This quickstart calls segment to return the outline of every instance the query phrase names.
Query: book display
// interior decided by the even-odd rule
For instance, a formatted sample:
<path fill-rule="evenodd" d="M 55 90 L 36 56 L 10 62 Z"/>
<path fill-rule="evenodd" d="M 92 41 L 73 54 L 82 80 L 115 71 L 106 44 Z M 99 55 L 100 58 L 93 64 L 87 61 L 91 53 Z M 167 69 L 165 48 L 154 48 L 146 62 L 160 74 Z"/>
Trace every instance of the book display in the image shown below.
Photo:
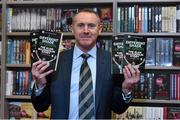
<path fill-rule="evenodd" d="M 57 64 L 59 57 L 60 45 L 62 42 L 63 33 L 59 33 L 47 31 L 41 30 L 43 31 L 34 32 L 30 33 L 31 50 L 31 57 L 32 63 L 37 62 L 35 61 L 42 60 L 48 62 L 49 66 L 49 69 L 52 69 L 56 71 L 57 65 Z"/>
<path fill-rule="evenodd" d="M 0 85 L 0 118 L 3 119 L 16 118 L 14 111 L 19 111 L 19 117 L 39 119 L 44 118 L 49 118 L 49 112 L 33 114 L 32 112 L 31 105 L 27 104 L 32 101 L 30 101 L 31 88 L 33 83 L 31 73 L 31 64 L 35 61 L 40 60 L 53 61 L 58 59 L 58 53 L 63 50 L 70 49 L 74 45 L 75 41 L 74 37 L 71 32 L 72 17 L 80 10 L 84 8 L 92 9 L 98 13 L 100 17 L 100 23 L 102 28 L 102 32 L 98 39 L 97 46 L 112 52 L 112 73 L 117 77 L 122 76 L 122 69 L 124 65 L 130 63 L 139 68 L 142 72 L 140 81 L 135 87 L 133 92 L 134 98 L 131 104 L 139 108 L 131 108 L 130 112 L 126 111 L 124 116 L 113 115 L 113 118 L 120 119 L 132 118 L 149 119 L 154 117 L 161 119 L 163 115 L 168 119 L 172 119 L 176 117 L 175 114 L 179 116 L 179 108 L 174 108 L 180 105 L 180 78 L 180 14 L 180 0 L 99 0 L 101 1 L 93 0 L 89 1 L 79 0 L 74 1 L 70 0 L 1 0 L 0 3 L 1 7 L 0 12 L 0 37 L 1 35 L 0 44 L 0 62 L 1 66 Z M 151 116 L 144 113 L 154 111 Z M 55 63 L 51 68 L 55 69 L 56 62 L 52 62 Z M 21 112 L 21 107 L 28 110 L 22 111 Z M 29 108 L 24 107 L 25 102 Z M 137 42 L 136 40 L 140 40 L 142 42 Z M 143 108 L 145 107 L 152 107 L 150 108 Z"/>
<path fill-rule="evenodd" d="M 122 74 L 122 69 L 123 69 L 125 65 L 130 64 L 135 68 L 139 68 L 140 71 L 143 72 L 145 68 L 146 50 L 146 45 L 147 41 L 146 38 L 139 36 L 129 35 L 126 35 L 122 36 L 115 36 L 112 42 L 112 52 L 113 70 L 113 74 L 118 74 L 118 73 Z M 116 68 L 114 67 L 118 67 L 117 69 L 119 69 L 119 72 L 114 72 L 117 71 Z"/>

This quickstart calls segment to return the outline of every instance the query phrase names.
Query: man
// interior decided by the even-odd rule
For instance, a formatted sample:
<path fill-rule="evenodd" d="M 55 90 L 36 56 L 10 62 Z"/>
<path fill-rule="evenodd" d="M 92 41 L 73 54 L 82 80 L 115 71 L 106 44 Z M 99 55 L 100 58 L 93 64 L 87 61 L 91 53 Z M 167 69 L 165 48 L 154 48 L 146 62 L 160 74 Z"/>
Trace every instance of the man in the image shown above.
<path fill-rule="evenodd" d="M 57 71 L 53 72 L 53 70 L 45 70 L 48 68 L 48 64 L 46 62 L 40 61 L 33 63 L 32 70 L 33 80 L 35 80 L 35 86 L 31 96 L 33 105 L 37 111 L 45 111 L 51 104 L 51 118 L 78 119 L 105 118 L 107 119 L 111 117 L 111 110 L 117 113 L 122 113 L 128 108 L 130 101 L 131 96 L 129 97 L 134 85 L 138 82 L 140 77 L 140 73 L 138 69 L 134 68 L 130 65 L 125 66 L 123 70 L 124 78 L 122 85 L 122 89 L 114 84 L 111 78 L 111 56 L 109 52 L 100 49 L 96 47 L 97 36 L 101 33 L 100 19 L 96 13 L 90 10 L 83 10 L 74 16 L 72 26 L 72 33 L 74 34 L 76 41 L 75 47 L 70 50 L 65 51 L 60 54 Z M 81 71 L 81 66 L 84 62 L 88 63 L 87 67 L 86 72 L 90 73 L 89 83 L 85 83 L 87 87 L 91 82 L 93 86 L 88 88 L 90 93 L 92 90 L 91 96 L 88 92 L 84 100 L 83 96 L 78 95 L 86 90 L 85 85 L 83 90 L 80 89 L 81 84 L 80 83 L 81 79 L 87 77 L 82 77 Z M 82 53 L 89 54 L 88 58 L 82 58 Z M 91 98 L 93 96 L 90 101 L 86 102 L 87 98 Z M 83 100 L 81 101 L 82 96 Z M 80 108 L 83 107 L 83 110 Z"/>

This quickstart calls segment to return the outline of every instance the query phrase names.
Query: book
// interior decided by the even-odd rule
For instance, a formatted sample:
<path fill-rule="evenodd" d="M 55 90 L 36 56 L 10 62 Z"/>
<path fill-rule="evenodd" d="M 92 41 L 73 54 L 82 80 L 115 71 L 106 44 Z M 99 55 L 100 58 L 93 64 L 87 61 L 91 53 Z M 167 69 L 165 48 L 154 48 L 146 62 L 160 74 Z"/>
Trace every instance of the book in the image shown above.
<path fill-rule="evenodd" d="M 34 109 L 32 104 L 27 102 L 28 103 L 24 102 L 10 102 L 8 108 L 10 119 L 19 119 L 23 120 L 23 119 L 25 120 L 30 119 L 34 119 L 36 118 L 36 114 L 34 113 L 36 113 L 35 109 Z"/>
<path fill-rule="evenodd" d="M 168 119 L 171 119 L 176 120 L 180 119 L 180 108 L 178 107 L 169 107 L 168 110 Z"/>
<path fill-rule="evenodd" d="M 61 16 L 61 31 L 66 32 L 70 32 L 71 30 L 71 26 L 74 15 L 78 12 L 78 9 L 74 8 L 75 9 L 71 8 L 73 9 L 66 8 L 68 9 L 62 9 Z"/>
<path fill-rule="evenodd" d="M 100 7 L 99 10 L 99 14 L 102 27 L 102 31 L 105 32 L 111 32 L 112 30 L 112 8 L 108 7 Z"/>
<path fill-rule="evenodd" d="M 157 99 L 169 100 L 170 98 L 170 75 L 167 73 L 161 73 L 163 72 L 159 73 L 161 72 L 157 73 L 156 71 L 155 75 L 154 88 L 155 88 L 154 93 L 154 98 Z"/>
<path fill-rule="evenodd" d="M 174 38 L 173 43 L 173 65 L 176 66 L 180 66 L 180 60 L 179 62 L 180 56 L 180 39 L 178 38 Z"/>
<path fill-rule="evenodd" d="M 113 74 L 120 74 L 118 73 L 122 74 L 122 73 L 123 65 L 122 67 L 123 63 L 123 54 L 124 44 L 123 39 L 124 41 L 123 37 L 119 36 L 115 36 L 112 42 L 112 68 Z"/>
<path fill-rule="evenodd" d="M 32 63 L 36 61 L 41 60 L 48 62 L 49 66 L 49 69 L 52 69 L 56 71 L 58 59 L 59 59 L 60 43 L 62 43 L 61 40 L 62 42 L 63 33 L 51 32 L 52 31 L 39 30 L 41 31 L 37 31 L 30 33 L 31 50 L 31 57 Z"/>
<path fill-rule="evenodd" d="M 138 36 L 132 35 L 126 35 L 122 36 L 115 36 L 112 43 L 112 52 L 113 74 L 122 74 L 122 69 L 123 69 L 125 65 L 130 64 L 133 66 L 131 67 L 137 68 L 142 72 L 143 72 L 145 67 L 146 51 L 146 47 L 147 41 L 145 37 Z"/>
<path fill-rule="evenodd" d="M 155 42 L 156 44 L 155 38 L 147 38 L 147 46 L 146 51 L 148 51 L 146 55 L 146 61 L 145 65 L 147 66 L 151 66 L 155 65 L 155 58 L 156 48 L 155 44 L 156 46 Z"/>

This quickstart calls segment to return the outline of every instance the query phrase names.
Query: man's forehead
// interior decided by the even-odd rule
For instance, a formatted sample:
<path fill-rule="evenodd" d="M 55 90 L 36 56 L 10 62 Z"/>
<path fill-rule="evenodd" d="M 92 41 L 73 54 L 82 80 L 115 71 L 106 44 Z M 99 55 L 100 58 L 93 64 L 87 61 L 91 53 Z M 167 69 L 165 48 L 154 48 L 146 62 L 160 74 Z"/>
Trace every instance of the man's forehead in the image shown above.
<path fill-rule="evenodd" d="M 74 18 L 74 22 L 78 23 L 76 22 L 81 23 L 82 21 L 82 23 L 86 22 L 91 23 L 95 23 L 97 19 L 97 22 L 100 20 L 98 16 L 92 13 L 84 12 L 80 13 L 78 13 Z"/>

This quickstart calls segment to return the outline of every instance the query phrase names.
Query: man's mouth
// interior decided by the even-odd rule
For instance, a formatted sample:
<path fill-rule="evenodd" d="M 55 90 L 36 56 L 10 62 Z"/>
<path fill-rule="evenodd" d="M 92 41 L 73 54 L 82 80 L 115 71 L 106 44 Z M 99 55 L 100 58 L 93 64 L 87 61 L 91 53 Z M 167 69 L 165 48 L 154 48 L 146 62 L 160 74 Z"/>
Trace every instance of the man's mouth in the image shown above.
<path fill-rule="evenodd" d="M 81 36 L 81 38 L 91 38 L 91 36 Z"/>

